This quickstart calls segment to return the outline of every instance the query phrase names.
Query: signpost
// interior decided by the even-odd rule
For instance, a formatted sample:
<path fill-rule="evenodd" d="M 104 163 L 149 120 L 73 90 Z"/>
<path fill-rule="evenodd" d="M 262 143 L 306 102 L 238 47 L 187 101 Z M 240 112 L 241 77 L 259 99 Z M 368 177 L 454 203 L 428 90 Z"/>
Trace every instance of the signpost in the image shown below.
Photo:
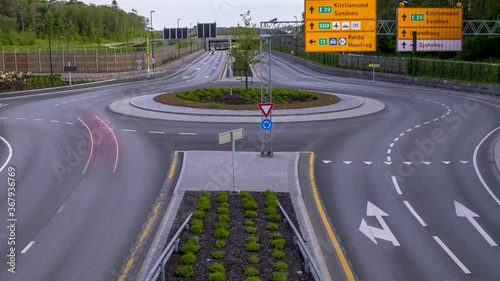
<path fill-rule="evenodd" d="M 77 70 L 77 66 L 71 66 L 71 62 L 68 62 L 68 66 L 64 66 L 63 69 L 64 72 L 68 72 L 69 76 L 69 83 L 70 87 L 72 87 L 72 83 L 71 72 L 76 72 Z"/>
<path fill-rule="evenodd" d="M 380 66 L 380 64 L 369 64 L 368 67 L 373 69 L 373 76 L 372 80 L 373 82 L 375 81 L 374 76 L 375 78 L 375 68 L 379 68 Z"/>
<path fill-rule="evenodd" d="M 317 0 L 305 0 L 305 52 L 359 52 L 376 51 L 376 0 L 352 0 L 348 2 L 336 2 Z"/>
<path fill-rule="evenodd" d="M 432 51 L 462 51 L 462 23 L 463 13 L 462 8 L 442 8 L 420 7 L 397 8 L 397 51 L 402 52 L 410 52 L 415 51 L 419 52 Z M 414 36 L 416 36 L 416 45 L 413 41 Z"/>
<path fill-rule="evenodd" d="M 244 133 L 243 128 L 239 128 L 231 131 L 224 132 L 219 134 L 219 144 L 223 144 L 225 143 L 232 142 L 232 187 L 231 192 L 235 192 L 237 191 L 235 185 L 235 141 L 243 138 L 244 137 Z"/>

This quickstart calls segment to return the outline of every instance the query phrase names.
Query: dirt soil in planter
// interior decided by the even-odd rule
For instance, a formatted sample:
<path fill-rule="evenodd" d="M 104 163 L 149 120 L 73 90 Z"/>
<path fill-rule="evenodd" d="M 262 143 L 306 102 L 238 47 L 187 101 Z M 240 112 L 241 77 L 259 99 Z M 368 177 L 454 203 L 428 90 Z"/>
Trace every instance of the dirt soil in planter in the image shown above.
<path fill-rule="evenodd" d="M 182 280 L 207 281 L 209 276 L 208 267 L 217 262 L 223 264 L 226 269 L 226 281 L 247 280 L 243 272 L 245 266 L 252 266 L 260 270 L 259 278 L 264 281 L 272 280 L 273 266 L 278 260 L 272 259 L 271 232 L 266 229 L 268 223 L 265 212 L 265 201 L 264 194 L 260 192 L 250 192 L 258 205 L 258 217 L 253 220 L 258 231 L 255 235 L 259 237 L 260 251 L 252 253 L 245 251 L 246 238 L 252 234 L 245 233 L 243 201 L 238 195 L 229 195 L 229 216 L 231 220 L 228 225 L 229 234 L 226 247 L 221 249 L 215 248 L 215 225 L 217 221 L 217 208 L 221 205 L 215 200 L 219 192 L 211 192 L 211 209 L 206 212 L 206 216 L 203 220 L 203 232 L 199 236 L 200 251 L 196 254 L 197 260 L 193 266 L 194 270 L 194 276 L 190 278 L 179 278 L 175 276 L 176 267 L 181 266 L 180 260 L 182 253 L 173 253 L 165 266 L 167 273 L 166 280 Z M 286 263 L 289 267 L 287 273 L 287 281 L 299 281 L 314 280 L 312 276 L 304 272 L 304 261 L 298 248 L 293 242 L 293 231 L 290 226 L 283 221 L 284 215 L 279 223 L 278 221 L 279 232 L 286 243 L 284 250 L 286 257 L 281 261 Z M 190 192 L 185 193 L 168 238 L 167 244 L 190 213 L 196 211 L 196 202 L 201 192 Z M 298 227 L 291 198 L 289 193 L 276 193 L 278 200 L 292 220 L 295 226 Z M 179 249 L 190 237 L 197 236 L 188 231 L 183 231 L 180 237 Z M 210 255 L 217 250 L 226 251 L 226 256 L 219 260 L 214 260 Z M 248 262 L 248 256 L 255 254 L 261 259 L 258 264 L 253 265 Z"/>

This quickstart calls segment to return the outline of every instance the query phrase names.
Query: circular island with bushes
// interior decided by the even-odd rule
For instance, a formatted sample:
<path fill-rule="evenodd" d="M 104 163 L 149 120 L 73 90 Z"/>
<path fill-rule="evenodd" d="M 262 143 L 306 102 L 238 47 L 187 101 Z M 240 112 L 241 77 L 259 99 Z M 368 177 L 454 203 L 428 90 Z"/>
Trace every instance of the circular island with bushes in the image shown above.
<path fill-rule="evenodd" d="M 230 110 L 252 110 L 256 109 L 256 104 L 261 103 L 261 88 L 247 90 L 240 88 L 220 88 L 210 89 L 202 88 L 191 90 L 162 94 L 155 97 L 153 101 L 164 104 L 174 106 L 211 109 Z M 277 88 L 272 90 L 272 100 L 275 104 L 275 109 L 296 109 L 323 106 L 331 105 L 339 102 L 341 99 L 335 95 L 308 91 Z"/>

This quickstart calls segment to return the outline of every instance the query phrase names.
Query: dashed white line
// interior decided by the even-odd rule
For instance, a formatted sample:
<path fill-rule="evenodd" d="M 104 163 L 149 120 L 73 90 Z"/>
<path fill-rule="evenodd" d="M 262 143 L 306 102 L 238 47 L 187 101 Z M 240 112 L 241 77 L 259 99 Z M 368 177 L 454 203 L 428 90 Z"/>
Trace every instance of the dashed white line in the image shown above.
<path fill-rule="evenodd" d="M 414 129 L 411 128 L 407 130 L 406 131 L 406 132 L 410 132 Z"/>
<path fill-rule="evenodd" d="M 390 161 L 386 162 L 384 162 L 384 164 L 389 165 L 390 165 L 393 163 Z M 388 156 L 388 158 L 389 158 L 389 157 Z"/>
<path fill-rule="evenodd" d="M 417 125 L 413 128 L 417 128 L 421 127 L 421 125 Z"/>
<path fill-rule="evenodd" d="M 367 165 L 370 165 L 374 162 L 368 161 L 363 161 L 363 163 Z"/>
<path fill-rule="evenodd" d="M 83 97 L 83 98 L 80 99 L 83 100 L 87 99 L 87 97 Z"/>
<path fill-rule="evenodd" d="M 462 270 L 464 273 L 469 274 L 471 273 L 467 268 L 454 254 L 441 240 L 439 237 L 435 236 L 433 236 L 434 239 L 452 259 Z"/>
<path fill-rule="evenodd" d="M 197 133 L 179 133 L 179 135 L 197 135 Z"/>
<path fill-rule="evenodd" d="M 451 162 L 452 161 L 442 161 L 443 164 L 449 165 Z"/>
<path fill-rule="evenodd" d="M 65 122 L 65 124 L 70 125 L 74 125 L 74 123 L 70 122 Z"/>
<path fill-rule="evenodd" d="M 392 181 L 394 186 L 396 190 L 399 195 L 402 195 L 402 192 L 395 176 L 391 176 Z"/>
<path fill-rule="evenodd" d="M 8 117 L 0 117 L 0 119 L 4 120 L 8 119 Z"/>
<path fill-rule="evenodd" d="M 435 102 L 434 103 L 439 104 L 441 103 L 437 101 L 433 101 Z"/>
<path fill-rule="evenodd" d="M 391 143 L 389 147 L 391 147 L 391 149 L 394 145 L 394 143 Z"/>
<path fill-rule="evenodd" d="M 423 124 L 426 125 L 427 125 L 431 123 L 432 122 L 428 121 Z"/>
<path fill-rule="evenodd" d="M 63 204 L 59 209 L 57 212 L 57 213 L 61 213 L 64 209 L 66 205 L 67 204 Z"/>
<path fill-rule="evenodd" d="M 33 119 L 36 121 L 44 121 L 44 119 Z"/>
<path fill-rule="evenodd" d="M 32 241 L 20 252 L 23 254 L 27 252 L 33 245 L 35 242 L 36 241 Z"/>
<path fill-rule="evenodd" d="M 344 164 L 348 165 L 352 163 L 352 161 L 343 161 Z"/>
<path fill-rule="evenodd" d="M 392 162 L 392 160 L 391 156 L 387 156 L 387 160 L 388 162 Z"/>
<path fill-rule="evenodd" d="M 392 150 L 390 149 L 388 149 L 387 152 L 387 154 L 391 154 Z"/>
<path fill-rule="evenodd" d="M 466 164 L 470 161 L 462 161 L 464 160 L 460 161 L 462 164 Z"/>
<path fill-rule="evenodd" d="M 60 105 L 61 104 L 55 104 L 54 106 L 56 107 Z"/>
<path fill-rule="evenodd" d="M 399 138 L 395 138 L 394 141 L 395 142 L 399 141 Z"/>
<path fill-rule="evenodd" d="M 165 132 L 157 131 L 149 131 L 150 134 L 165 134 Z"/>
<path fill-rule="evenodd" d="M 55 123 L 60 123 L 60 121 L 56 120 L 50 120 L 50 122 Z"/>
<path fill-rule="evenodd" d="M 434 122 L 439 121 L 439 118 L 435 118 L 437 119 L 433 119 Z"/>
<path fill-rule="evenodd" d="M 426 227 L 427 225 L 424 221 L 413 208 L 408 201 L 404 201 L 404 203 L 413 215 L 420 223 L 423 227 Z"/>
<path fill-rule="evenodd" d="M 17 120 L 27 120 L 27 118 L 17 118 Z"/>
<path fill-rule="evenodd" d="M 411 165 L 413 163 L 411 162 L 402 162 L 407 165 Z"/>
<path fill-rule="evenodd" d="M 136 130 L 126 129 L 121 129 L 121 131 L 128 132 L 138 132 Z"/>
<path fill-rule="evenodd" d="M 73 99 L 72 101 L 71 99 L 71 102 L 75 102 L 76 100 L 77 99 Z"/>
<path fill-rule="evenodd" d="M 94 95 L 91 97 L 95 98 L 99 97 L 99 95 Z"/>
<path fill-rule="evenodd" d="M 61 104 L 66 104 L 67 102 L 68 101 L 65 101 L 61 102 Z"/>
<path fill-rule="evenodd" d="M 441 118 L 445 118 L 446 116 L 447 115 L 442 115 Z"/>
<path fill-rule="evenodd" d="M 3 107 L 8 106 L 8 104 L 0 104 L 0 108 Z"/>
<path fill-rule="evenodd" d="M 431 163 L 432 162 L 428 162 L 422 161 L 422 163 L 426 165 L 430 165 Z"/>

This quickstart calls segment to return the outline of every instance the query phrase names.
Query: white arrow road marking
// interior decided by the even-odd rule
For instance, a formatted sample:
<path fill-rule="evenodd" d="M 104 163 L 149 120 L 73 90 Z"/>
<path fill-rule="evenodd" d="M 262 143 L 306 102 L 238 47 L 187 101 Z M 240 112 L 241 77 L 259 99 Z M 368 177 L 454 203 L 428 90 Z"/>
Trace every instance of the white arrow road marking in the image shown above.
<path fill-rule="evenodd" d="M 363 161 L 363 163 L 367 165 L 370 165 L 374 162 L 368 161 Z"/>
<path fill-rule="evenodd" d="M 433 236 L 434 239 L 453 260 L 463 271 L 464 273 L 469 274 L 471 273 L 465 266 L 454 254 L 441 240 L 439 237 L 435 236 Z"/>
<path fill-rule="evenodd" d="M 411 165 L 413 163 L 411 162 L 402 162 L 407 165 Z"/>
<path fill-rule="evenodd" d="M 392 164 L 392 160 L 391 156 L 387 156 L 387 161 Z M 390 164 L 389 163 L 389 165 L 390 165 Z"/>
<path fill-rule="evenodd" d="M 475 220 L 474 218 L 480 216 L 475 213 L 469 209 L 467 208 L 462 204 L 456 201 L 455 202 L 456 215 L 459 217 L 465 217 L 483 237 L 488 243 L 491 246 L 498 246 L 493 240 L 484 230 Z"/>
<path fill-rule="evenodd" d="M 452 161 L 442 161 L 443 164 L 449 165 L 451 162 Z"/>
<path fill-rule="evenodd" d="M 351 161 L 343 161 L 343 163 L 345 163 L 347 165 L 351 164 L 353 162 Z"/>
<path fill-rule="evenodd" d="M 322 162 L 325 162 L 323 163 L 328 164 L 332 162 L 333 161 L 327 160 L 322 160 Z"/>
<path fill-rule="evenodd" d="M 423 161 L 422 163 L 426 165 L 430 165 L 431 163 L 432 162 L 427 162 Z"/>
<path fill-rule="evenodd" d="M 393 163 L 389 161 L 388 162 L 384 162 L 384 164 L 389 165 L 391 165 Z"/>
<path fill-rule="evenodd" d="M 379 228 L 369 226 L 363 218 L 360 224 L 359 230 L 364 234 L 372 241 L 376 244 L 378 244 L 376 238 L 377 238 L 392 242 L 394 246 L 400 246 L 398 241 L 390 229 L 385 221 L 384 222 L 383 216 L 389 216 L 385 212 L 370 202 L 368 200 L 367 205 L 367 216 L 375 216 L 382 227 L 381 229 Z"/>
<path fill-rule="evenodd" d="M 402 192 L 400 188 L 396 178 L 395 176 L 391 176 L 393 184 L 394 185 L 396 190 L 399 195 L 402 195 Z"/>

